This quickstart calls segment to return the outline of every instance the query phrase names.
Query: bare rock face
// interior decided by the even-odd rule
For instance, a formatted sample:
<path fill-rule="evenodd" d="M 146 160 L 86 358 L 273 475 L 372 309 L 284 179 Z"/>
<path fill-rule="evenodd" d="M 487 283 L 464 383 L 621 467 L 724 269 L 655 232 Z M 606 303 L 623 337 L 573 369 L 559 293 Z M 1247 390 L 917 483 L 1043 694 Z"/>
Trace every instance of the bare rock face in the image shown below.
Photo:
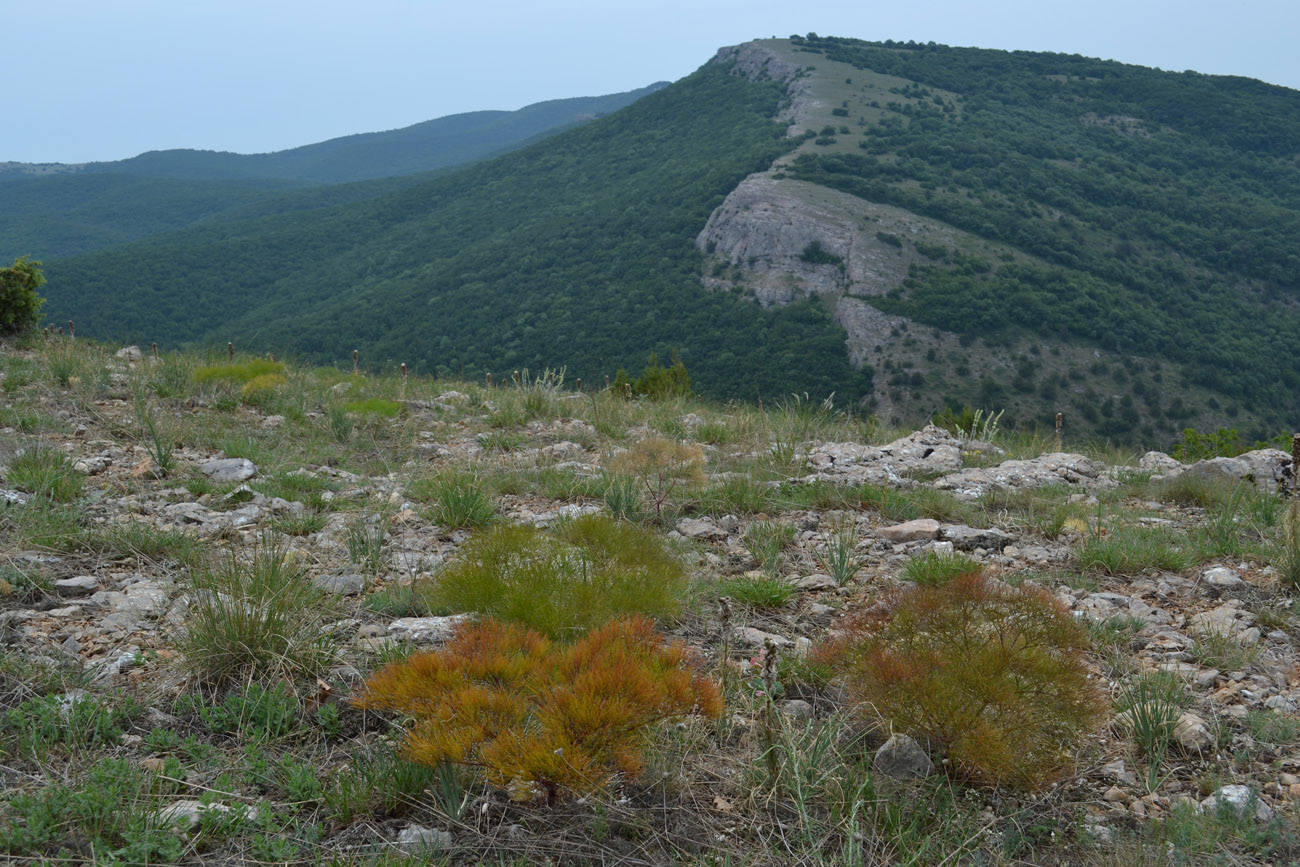
<path fill-rule="evenodd" d="M 1277 449 L 1262 449 L 1244 453 L 1233 458 L 1221 457 L 1199 461 L 1186 469 L 1186 473 L 1208 478 L 1250 482 L 1266 493 L 1275 493 L 1289 490 L 1295 473 L 1290 454 Z"/>
<path fill-rule="evenodd" d="M 854 443 L 823 443 L 813 448 L 806 456 L 814 474 L 809 478 L 843 484 L 871 483 L 907 486 L 901 475 L 916 472 L 949 472 L 960 469 L 962 462 L 960 442 L 944 429 L 930 425 L 922 429 L 883 446 L 867 446 Z"/>
<path fill-rule="evenodd" d="M 1108 476 L 1106 465 L 1079 454 L 1050 453 L 1031 460 L 1009 460 L 990 468 L 972 468 L 940 478 L 933 483 L 935 488 L 951 491 L 955 496 L 975 498 L 992 489 L 1026 489 L 1064 484 L 1096 488 L 1114 487 L 1117 483 Z"/>

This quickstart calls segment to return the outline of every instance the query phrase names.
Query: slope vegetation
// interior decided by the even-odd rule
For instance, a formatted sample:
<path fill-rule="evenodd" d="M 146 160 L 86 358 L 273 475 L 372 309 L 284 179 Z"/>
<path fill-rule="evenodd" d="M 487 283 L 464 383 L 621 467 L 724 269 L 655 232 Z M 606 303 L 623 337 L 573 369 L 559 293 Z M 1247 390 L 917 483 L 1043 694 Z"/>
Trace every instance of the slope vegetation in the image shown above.
<path fill-rule="evenodd" d="M 854 371 L 829 312 L 816 300 L 778 311 L 761 310 L 736 297 L 700 291 L 694 236 L 711 211 L 744 176 L 766 167 L 793 144 L 772 120 L 784 95 L 780 85 L 749 82 L 714 64 L 618 113 L 503 157 L 362 202 L 186 230 L 136 246 L 53 262 L 48 269 L 51 318 L 75 318 L 86 332 L 170 343 L 209 339 L 339 362 L 357 346 L 371 363 L 407 363 L 416 369 L 479 372 L 568 365 L 568 375 L 594 382 L 626 365 L 635 371 L 650 352 L 680 351 L 698 387 L 712 394 L 751 397 L 800 390 L 851 398 L 867 392 L 871 371 Z"/>

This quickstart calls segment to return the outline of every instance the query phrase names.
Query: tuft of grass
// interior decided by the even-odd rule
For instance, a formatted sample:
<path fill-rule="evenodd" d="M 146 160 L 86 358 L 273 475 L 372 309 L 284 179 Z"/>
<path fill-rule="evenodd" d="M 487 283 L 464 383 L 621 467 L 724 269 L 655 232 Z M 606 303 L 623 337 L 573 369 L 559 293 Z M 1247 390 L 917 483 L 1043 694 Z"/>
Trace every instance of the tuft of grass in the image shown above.
<path fill-rule="evenodd" d="M 286 367 L 282 364 L 264 359 L 253 359 L 248 362 L 202 366 L 194 370 L 193 379 L 196 383 L 217 382 L 221 381 L 242 384 L 248 383 L 261 377 L 272 376 L 283 376 Z"/>
<path fill-rule="evenodd" d="M 350 560 L 370 573 L 379 573 L 383 567 L 383 546 L 388 534 L 388 518 L 383 515 L 370 516 L 359 514 L 349 521 L 347 543 Z"/>
<path fill-rule="evenodd" d="M 1271 546 L 1269 559 L 1276 570 L 1282 583 L 1294 589 L 1300 588 L 1300 499 L 1292 499 L 1282 520 L 1277 540 Z"/>
<path fill-rule="evenodd" d="M 917 585 L 930 586 L 937 586 L 945 584 L 956 578 L 980 573 L 983 568 L 979 562 L 959 552 L 945 553 L 929 551 L 908 561 L 903 570 L 903 577 Z"/>
<path fill-rule="evenodd" d="M 777 504 L 776 491 L 771 485 L 755 480 L 747 475 L 735 475 L 702 489 L 698 496 L 699 508 L 703 513 L 714 516 L 733 515 L 744 516 L 773 511 Z"/>
<path fill-rule="evenodd" d="M 37 443 L 12 457 L 5 471 L 6 482 L 14 487 L 33 494 L 37 497 L 55 503 L 69 503 L 79 497 L 84 486 L 84 477 L 73 469 L 72 464 L 63 453 L 43 444 Z"/>
<path fill-rule="evenodd" d="M 408 486 L 408 495 L 416 501 L 430 504 L 427 516 L 431 521 L 450 530 L 480 528 L 492 523 L 497 516 L 490 496 L 484 491 L 485 485 L 482 476 L 472 471 L 445 471 L 430 478 L 417 479 Z"/>
<path fill-rule="evenodd" d="M 746 547 L 765 572 L 774 575 L 778 573 L 784 551 L 793 541 L 795 533 L 794 526 L 776 521 L 758 521 L 751 525 L 743 537 Z"/>
<path fill-rule="evenodd" d="M 1260 649 L 1256 646 L 1245 644 L 1235 636 L 1225 632 L 1209 631 L 1197 634 L 1190 652 L 1197 662 L 1203 666 L 1230 671 L 1242 670 L 1247 667 L 1259 657 Z"/>
<path fill-rule="evenodd" d="M 1171 572 L 1182 572 L 1194 565 L 1196 558 L 1186 545 L 1186 540 L 1168 529 L 1125 526 L 1115 526 L 1104 534 L 1091 534 L 1080 543 L 1076 551 L 1080 567 L 1085 570 L 1102 571 L 1112 575 L 1134 575 L 1150 567 Z"/>
<path fill-rule="evenodd" d="M 636 523 L 647 517 L 640 486 L 637 480 L 628 476 L 615 475 L 609 477 L 603 493 L 603 500 L 612 517 Z"/>
<path fill-rule="evenodd" d="M 325 514 L 314 511 L 306 511 L 299 516 L 287 515 L 274 518 L 269 525 L 272 530 L 294 537 L 304 537 L 312 535 L 323 530 L 327 522 Z"/>
<path fill-rule="evenodd" d="M 161 530 L 141 521 L 131 521 L 91 534 L 84 542 L 85 547 L 105 557 L 145 560 L 160 562 L 169 560 L 190 567 L 195 567 L 200 563 L 206 551 L 206 544 L 199 538 L 186 532 Z"/>
<path fill-rule="evenodd" d="M 269 681 L 284 677 L 294 679 L 322 672 L 332 655 L 323 627 L 330 610 L 327 598 L 308 581 L 305 573 L 287 560 L 285 551 L 268 536 L 261 539 L 243 562 L 233 550 L 221 565 L 190 570 L 192 593 L 189 618 L 175 640 L 182 665 L 204 685 L 217 686 L 236 681 Z"/>
<path fill-rule="evenodd" d="M 684 568 L 659 537 L 649 530 L 598 514 L 588 514 L 562 524 L 551 533 L 524 526 L 497 526 L 471 539 L 433 581 L 431 603 L 453 611 L 468 612 L 524 624 L 551 637 L 570 637 L 623 614 L 642 614 L 657 618 L 672 618 L 679 611 L 686 584 Z"/>
<path fill-rule="evenodd" d="M 356 415 L 365 415 L 384 418 L 395 418 L 402 411 L 402 404 L 396 401 L 375 397 L 363 400 L 350 402 L 343 405 L 343 411 Z"/>
<path fill-rule="evenodd" d="M 1248 712 L 1246 719 L 1247 725 L 1255 739 L 1262 743 L 1277 746 L 1290 746 L 1300 740 L 1300 720 L 1292 715 L 1270 710 L 1253 710 Z"/>
<path fill-rule="evenodd" d="M 1186 689 L 1177 676 L 1167 672 L 1152 672 L 1135 676 L 1122 686 L 1116 701 L 1120 724 L 1132 737 L 1136 746 L 1148 763 L 1147 782 L 1148 789 L 1154 791 L 1160 780 L 1160 771 L 1178 720 L 1187 701 Z"/>
<path fill-rule="evenodd" d="M 862 566 L 854 554 L 858 540 L 857 526 L 851 518 L 833 527 L 825 542 L 814 554 L 817 563 L 840 586 L 847 584 Z"/>
<path fill-rule="evenodd" d="M 779 576 L 767 573 L 753 575 L 739 576 L 722 580 L 717 585 L 718 595 L 729 597 L 735 602 L 755 608 L 772 609 L 783 607 L 798 592 L 794 584 Z"/>
<path fill-rule="evenodd" d="M 366 595 L 362 602 L 364 608 L 393 618 L 426 616 L 433 614 L 437 611 L 430 603 L 426 590 L 413 585 L 395 585 L 376 590 Z"/>

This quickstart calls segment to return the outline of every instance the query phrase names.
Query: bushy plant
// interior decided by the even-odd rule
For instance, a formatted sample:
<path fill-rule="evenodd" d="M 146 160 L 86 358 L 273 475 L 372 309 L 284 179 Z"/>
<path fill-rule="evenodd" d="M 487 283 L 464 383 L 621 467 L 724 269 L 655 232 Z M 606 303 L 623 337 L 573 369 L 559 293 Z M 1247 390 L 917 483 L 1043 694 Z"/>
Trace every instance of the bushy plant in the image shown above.
<path fill-rule="evenodd" d="M 416 655 L 371 675 L 354 701 L 359 707 L 397 712 L 414 719 L 405 736 L 404 751 L 408 759 L 430 765 L 449 762 L 482 767 L 491 783 L 526 801 L 540 795 L 553 804 L 562 790 L 579 794 L 600 790 L 616 772 L 634 776 L 642 769 L 642 754 L 649 728 L 657 722 L 694 713 L 715 717 L 722 712 L 722 697 L 712 682 L 696 672 L 689 650 L 677 643 L 665 644 L 648 620 L 636 618 L 608 623 L 569 646 L 558 646 L 532 630 L 489 620 L 460 627 L 451 641 L 437 652 Z"/>
<path fill-rule="evenodd" d="M 506 621 L 522 623 L 551 637 L 570 636 L 620 615 L 639 614 L 660 618 L 676 615 L 686 581 L 683 566 L 654 532 L 602 515 L 588 514 L 562 524 L 551 533 L 524 526 L 498 526 L 470 540 L 436 578 L 430 592 L 432 604 L 455 611 L 474 612 Z"/>
<path fill-rule="evenodd" d="M 79 496 L 84 485 L 84 478 L 73 469 L 72 464 L 63 453 L 47 446 L 36 444 L 11 459 L 3 475 L 8 483 L 21 490 L 27 491 L 45 500 L 62 503 L 70 502 Z"/>
<path fill-rule="evenodd" d="M 217 686 L 235 681 L 269 681 L 281 677 L 299 677 L 319 672 L 330 657 L 324 634 L 324 621 L 330 612 L 327 598 L 287 559 L 284 549 L 266 537 L 254 548 L 248 562 L 242 562 L 234 551 L 220 566 L 191 570 L 190 577 L 193 590 L 189 618 L 175 639 L 183 665 L 203 683 Z"/>
<path fill-rule="evenodd" d="M 0 269 L 0 334 L 21 333 L 35 327 L 38 323 L 43 300 L 36 291 L 46 282 L 38 261 L 30 261 L 26 256 L 18 259 L 9 267 Z"/>
<path fill-rule="evenodd" d="M 650 437 L 634 444 L 611 461 L 611 469 L 639 480 L 655 510 L 656 516 L 662 515 L 663 506 L 675 490 L 694 488 L 704 482 L 704 456 L 700 447 L 658 437 Z"/>
<path fill-rule="evenodd" d="M 484 489 L 484 480 L 481 475 L 472 471 L 452 471 L 448 470 L 427 478 L 418 479 L 410 484 L 408 494 L 417 501 L 431 503 L 429 518 L 441 526 L 451 530 L 482 527 L 492 522 L 496 516 L 492 499 Z"/>
<path fill-rule="evenodd" d="M 915 585 L 892 592 L 871 607 L 845 620 L 837 637 L 819 649 L 819 658 L 839 666 L 851 695 L 899 732 L 907 733 L 945 755 L 954 774 L 979 783 L 1034 789 L 1062 775 L 1070 767 L 1070 753 L 1099 723 L 1108 703 L 1090 678 L 1082 655 L 1088 641 L 1085 630 L 1048 594 L 1035 588 L 1008 586 L 981 573 L 967 573 L 940 585 Z"/>
<path fill-rule="evenodd" d="M 751 525 L 744 536 L 744 542 L 748 551 L 767 573 L 774 575 L 778 572 L 784 550 L 792 543 L 795 533 L 795 526 L 775 521 L 758 521 Z"/>

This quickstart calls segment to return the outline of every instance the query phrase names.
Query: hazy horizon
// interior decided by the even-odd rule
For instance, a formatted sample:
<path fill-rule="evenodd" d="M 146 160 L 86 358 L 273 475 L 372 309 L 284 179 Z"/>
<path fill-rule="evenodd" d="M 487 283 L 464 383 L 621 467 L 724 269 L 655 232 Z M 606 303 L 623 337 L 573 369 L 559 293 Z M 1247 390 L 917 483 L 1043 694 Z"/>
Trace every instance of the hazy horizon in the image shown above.
<path fill-rule="evenodd" d="M 1249 77 L 1300 89 L 1300 60 L 1290 44 L 1300 24 L 1300 4 L 1264 0 L 1237 9 L 1206 2 L 1102 2 L 1070 8 L 1013 0 L 975 6 L 951 0 L 922 0 L 899 9 L 868 9 L 840 0 L 799 4 L 719 0 L 704 7 L 675 0 L 610 7 L 580 0 L 564 0 L 544 6 L 488 2 L 462 8 L 404 0 L 378 0 L 363 7 L 340 0 L 174 4 L 160 0 L 127 0 L 111 6 L 82 0 L 11 0 L 3 14 L 11 33 L 22 33 L 9 55 L 21 83 L 0 93 L 0 105 L 11 120 L 0 143 L 0 161 L 80 163 L 121 159 L 152 150 L 183 148 L 251 153 L 278 151 L 342 136 L 400 128 L 435 118 L 480 110 L 512 110 L 547 100 L 622 92 L 685 76 L 708 60 L 719 47 L 759 38 L 804 33 L 1080 54 L 1165 69 Z"/>

